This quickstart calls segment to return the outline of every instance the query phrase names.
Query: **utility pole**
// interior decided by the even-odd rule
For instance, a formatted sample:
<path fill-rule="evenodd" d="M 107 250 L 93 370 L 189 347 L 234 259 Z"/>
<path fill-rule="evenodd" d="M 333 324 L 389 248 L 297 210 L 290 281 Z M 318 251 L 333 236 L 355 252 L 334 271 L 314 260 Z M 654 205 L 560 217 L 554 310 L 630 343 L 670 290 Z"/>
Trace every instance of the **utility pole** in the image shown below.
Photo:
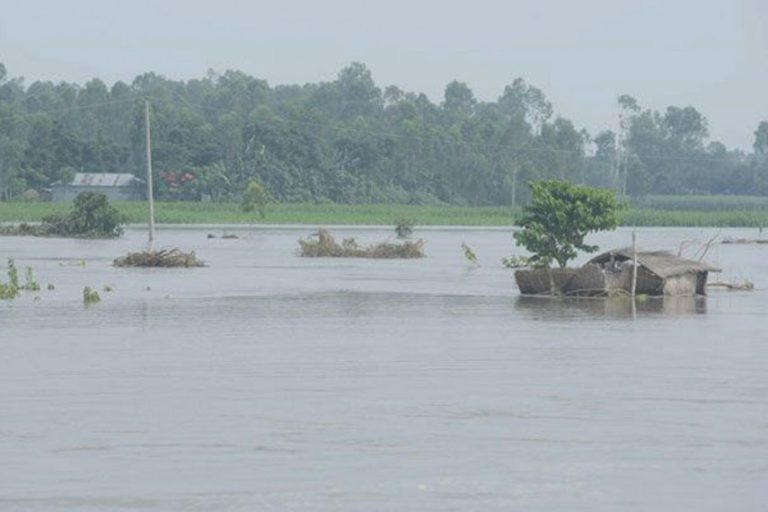
<path fill-rule="evenodd" d="M 636 232 L 637 231 L 633 230 L 632 235 L 632 253 L 633 265 L 632 272 L 631 295 L 634 301 L 636 295 L 637 279 L 637 268 L 638 264 L 637 259 L 637 253 Z"/>
<path fill-rule="evenodd" d="M 151 139 L 149 111 L 149 100 L 145 98 L 144 103 L 145 141 L 146 157 L 147 179 L 147 197 L 149 214 L 148 233 L 149 248 L 151 251 L 155 233 L 154 218 L 153 185 L 152 174 Z"/>
<path fill-rule="evenodd" d="M 624 134 L 624 127 L 622 107 L 620 105 L 619 116 L 619 121 L 618 132 L 616 137 L 615 156 L 615 185 L 618 193 L 621 194 L 622 190 L 622 178 L 621 174 L 622 162 L 622 149 Z"/>

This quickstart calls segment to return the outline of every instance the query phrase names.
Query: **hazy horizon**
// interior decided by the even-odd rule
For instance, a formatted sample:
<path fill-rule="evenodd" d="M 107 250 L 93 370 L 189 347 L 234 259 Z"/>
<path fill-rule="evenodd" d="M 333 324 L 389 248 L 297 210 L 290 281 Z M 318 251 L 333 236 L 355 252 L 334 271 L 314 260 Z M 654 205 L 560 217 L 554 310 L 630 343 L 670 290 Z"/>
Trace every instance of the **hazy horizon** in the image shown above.
<path fill-rule="evenodd" d="M 467 83 L 481 100 L 494 100 L 517 76 L 542 89 L 559 113 L 593 134 L 616 126 L 616 96 L 626 93 L 636 97 L 643 107 L 664 110 L 668 105 L 693 106 L 708 118 L 711 139 L 750 151 L 758 121 L 768 119 L 764 90 L 768 80 L 768 36 L 763 28 L 768 18 L 768 5 L 752 0 L 733 2 L 648 2 L 641 6 L 624 2 L 589 0 L 578 5 L 555 1 L 521 2 L 511 7 L 502 2 L 480 1 L 470 10 L 431 1 L 415 5 L 395 0 L 380 10 L 344 0 L 333 0 L 322 5 L 299 0 L 276 6 L 256 5 L 240 0 L 224 0 L 213 6 L 171 0 L 155 6 L 144 0 L 134 2 L 129 10 L 89 0 L 74 0 L 63 4 L 45 1 L 30 5 L 12 5 L 0 21 L 0 58 L 11 76 L 24 76 L 27 83 L 39 80 L 82 82 L 98 77 L 110 85 L 117 80 L 130 81 L 138 74 L 152 71 L 172 79 L 201 78 L 210 68 L 220 73 L 232 68 L 265 79 L 272 85 L 333 80 L 339 70 L 354 60 L 369 66 L 379 87 L 395 84 L 407 91 L 423 92 L 439 103 L 446 84 L 456 79 Z"/>

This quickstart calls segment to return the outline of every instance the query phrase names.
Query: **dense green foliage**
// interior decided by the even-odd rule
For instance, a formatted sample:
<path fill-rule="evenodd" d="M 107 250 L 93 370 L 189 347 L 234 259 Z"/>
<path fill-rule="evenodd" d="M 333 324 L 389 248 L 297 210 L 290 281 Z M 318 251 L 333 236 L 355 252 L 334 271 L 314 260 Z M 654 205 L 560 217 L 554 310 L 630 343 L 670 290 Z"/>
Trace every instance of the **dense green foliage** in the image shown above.
<path fill-rule="evenodd" d="M 75 199 L 71 210 L 65 215 L 54 214 L 43 218 L 43 227 L 50 235 L 63 236 L 71 236 L 89 238 L 112 238 L 120 236 L 123 231 L 121 226 L 125 221 L 123 215 L 108 202 L 108 198 L 104 194 L 91 192 L 82 192 Z"/>
<path fill-rule="evenodd" d="M 515 241 L 532 253 L 531 259 L 537 265 L 548 267 L 554 260 L 563 269 L 569 261 L 577 256 L 577 251 L 594 252 L 599 247 L 583 243 L 586 235 L 592 232 L 615 229 L 619 222 L 618 214 L 619 208 L 614 192 L 576 185 L 560 180 L 544 180 L 531 183 L 532 197 L 531 204 L 524 207 L 522 216 L 519 222 L 522 229 L 514 234 Z"/>
<path fill-rule="evenodd" d="M 467 85 L 456 81 L 447 85 L 443 100 L 436 104 L 422 94 L 401 91 L 396 85 L 380 89 L 365 66 L 356 62 L 341 71 L 333 82 L 277 86 L 237 71 L 179 82 L 150 73 L 109 86 L 97 78 L 82 85 L 46 82 L 30 83 L 0 73 L 0 199 L 20 198 L 27 189 L 40 190 L 77 172 L 130 172 L 144 179 L 142 99 L 147 96 L 152 103 L 154 182 L 157 199 L 194 201 L 204 199 L 239 201 L 248 183 L 256 179 L 275 202 L 396 203 L 404 204 L 515 205 L 528 201 L 528 181 L 551 178 L 613 189 L 635 197 L 650 194 L 768 194 L 768 121 L 757 126 L 753 154 L 743 154 L 708 140 L 707 121 L 694 107 L 670 107 L 664 112 L 640 109 L 632 98 L 622 95 L 622 135 L 607 130 L 592 136 L 566 119 L 557 116 L 542 91 L 520 79 L 507 86 L 496 101 L 480 102 Z"/>

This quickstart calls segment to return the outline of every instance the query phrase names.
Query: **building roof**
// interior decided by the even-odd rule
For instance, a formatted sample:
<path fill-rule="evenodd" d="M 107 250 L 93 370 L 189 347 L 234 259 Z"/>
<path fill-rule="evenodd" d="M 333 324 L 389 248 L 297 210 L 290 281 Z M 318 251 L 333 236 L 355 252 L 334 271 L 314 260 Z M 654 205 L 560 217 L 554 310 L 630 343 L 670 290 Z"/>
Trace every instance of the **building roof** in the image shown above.
<path fill-rule="evenodd" d="M 687 259 L 679 257 L 667 251 L 638 251 L 637 256 L 638 264 L 646 268 L 661 278 L 665 278 L 693 272 L 700 272 L 705 271 L 720 272 L 720 269 L 704 262 Z M 631 260 L 633 252 L 631 247 L 627 248 L 615 249 L 599 255 L 590 260 L 590 263 L 600 264 L 608 261 L 612 258 L 619 261 Z"/>
<path fill-rule="evenodd" d="M 72 186 L 110 187 L 122 187 L 131 185 L 138 180 L 134 175 L 126 173 L 76 173 L 69 185 Z"/>

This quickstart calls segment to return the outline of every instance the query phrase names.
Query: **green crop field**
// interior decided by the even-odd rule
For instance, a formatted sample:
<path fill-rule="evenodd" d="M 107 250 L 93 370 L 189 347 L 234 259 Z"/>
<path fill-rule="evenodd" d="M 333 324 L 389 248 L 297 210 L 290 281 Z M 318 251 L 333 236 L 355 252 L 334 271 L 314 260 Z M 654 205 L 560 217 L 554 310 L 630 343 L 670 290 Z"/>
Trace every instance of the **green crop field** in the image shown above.
<path fill-rule="evenodd" d="M 200 224 L 240 224 L 377 225 L 393 225 L 400 219 L 413 219 L 417 225 L 506 226 L 514 224 L 521 210 L 507 207 L 465 207 L 445 205 L 408 205 L 386 204 L 367 205 L 317 204 L 271 204 L 264 219 L 242 212 L 237 203 L 157 202 L 156 207 L 156 222 L 161 223 Z M 633 202 L 633 206 L 621 213 L 622 226 L 685 226 L 752 227 L 768 226 L 768 198 L 758 197 L 656 196 Z M 66 212 L 71 205 L 64 203 L 36 202 L 0 203 L 0 222 L 37 222 L 47 215 Z M 133 224 L 146 221 L 146 204 L 139 202 L 114 204 Z"/>

